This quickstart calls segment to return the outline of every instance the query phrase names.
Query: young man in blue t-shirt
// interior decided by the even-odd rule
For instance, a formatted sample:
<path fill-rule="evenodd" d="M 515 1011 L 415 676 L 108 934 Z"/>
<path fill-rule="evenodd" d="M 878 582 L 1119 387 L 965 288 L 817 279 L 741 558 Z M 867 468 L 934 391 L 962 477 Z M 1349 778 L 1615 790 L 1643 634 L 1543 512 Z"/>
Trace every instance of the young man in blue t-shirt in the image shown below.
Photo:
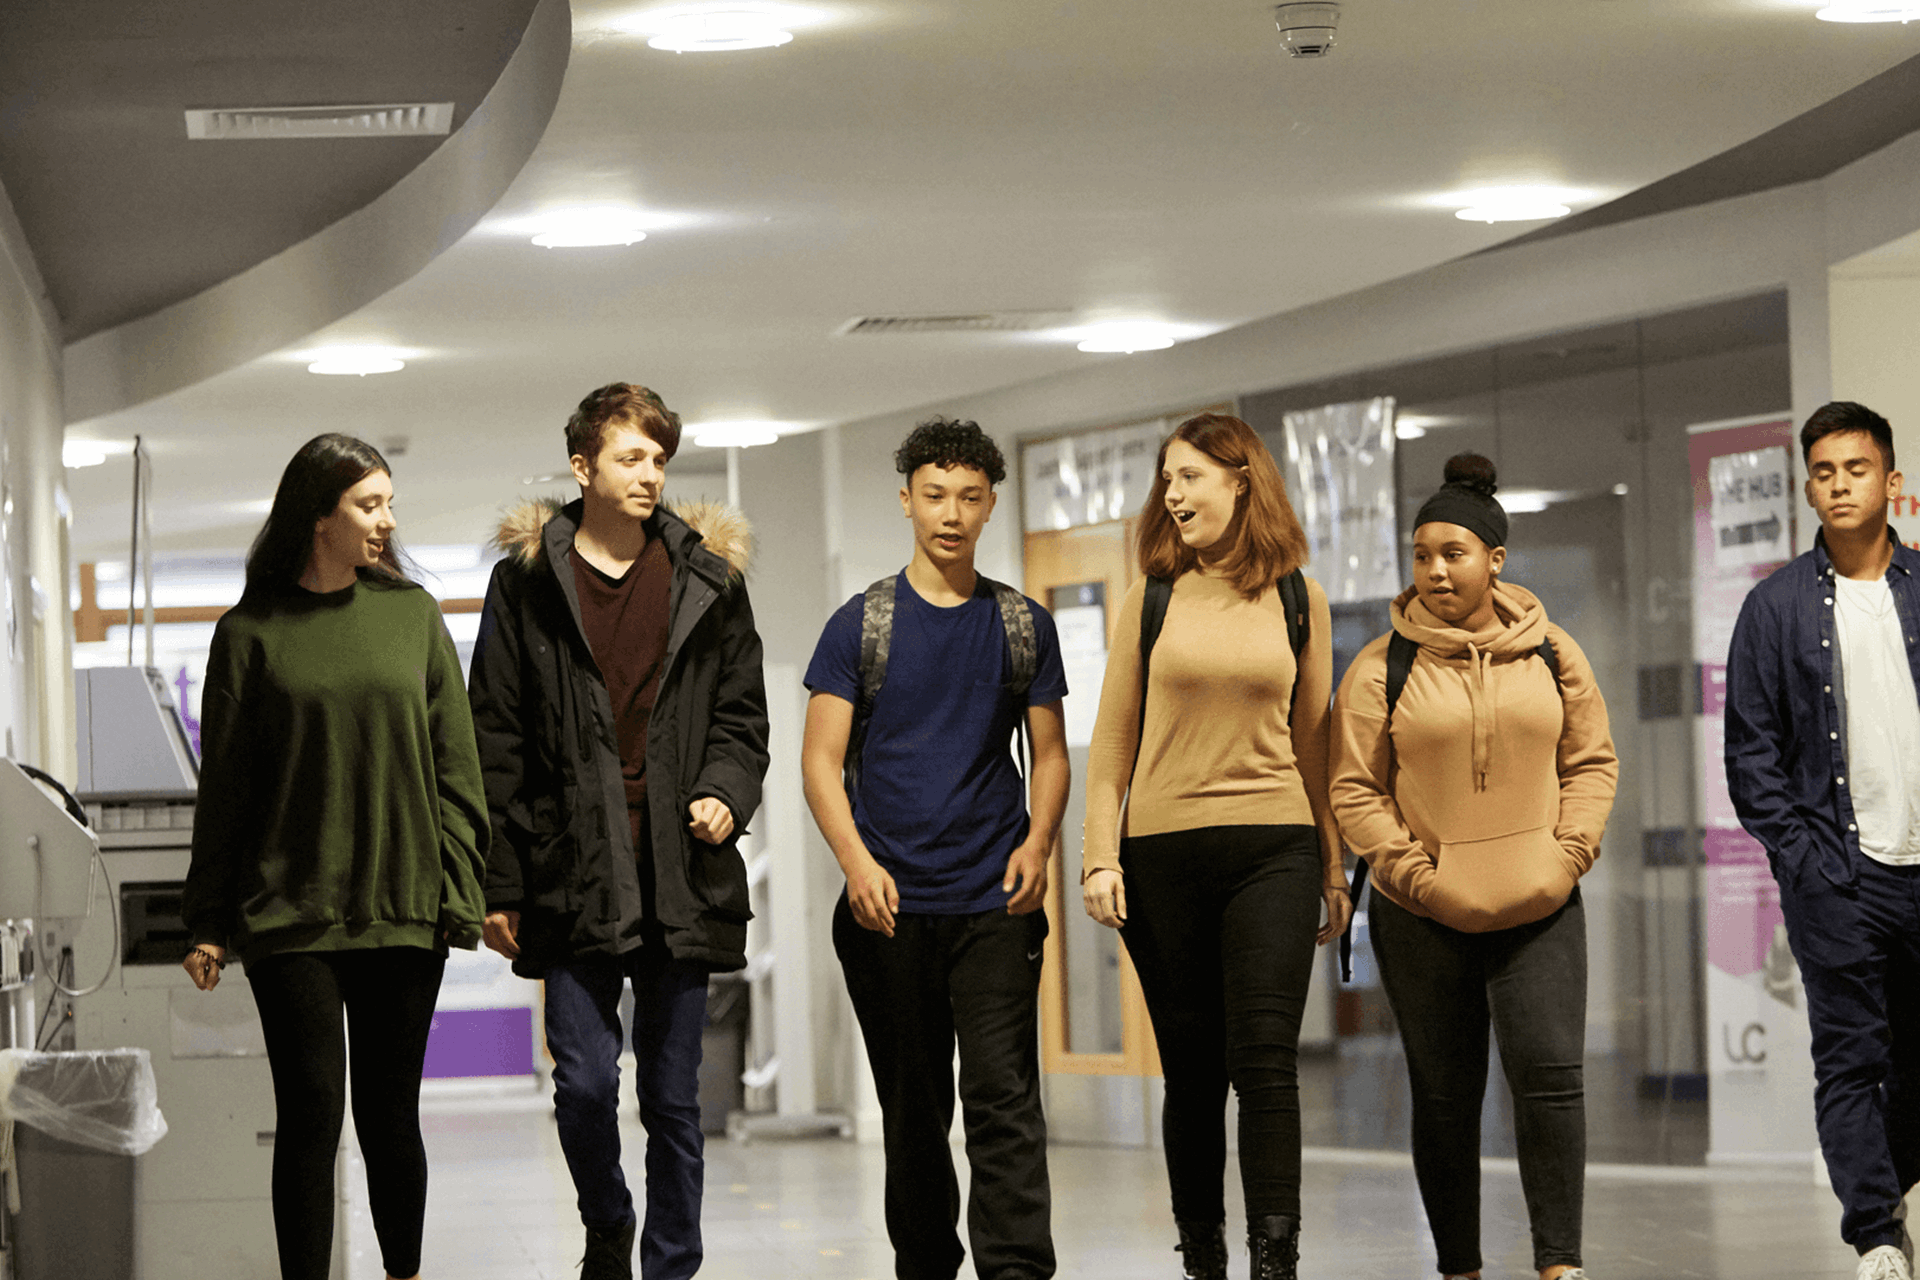
<path fill-rule="evenodd" d="M 1053 620 L 1029 599 L 1036 656 L 1032 681 L 1022 698 L 1011 691 L 1012 651 L 992 584 L 973 570 L 975 546 L 1006 470 L 1001 451 L 974 423 L 933 419 L 912 432 L 896 453 L 902 509 L 915 534 L 912 561 L 895 579 L 886 678 L 872 702 L 851 797 L 841 774 L 860 696 L 864 597 L 855 596 L 829 619 L 806 676 L 810 697 L 803 750 L 805 796 L 848 881 L 834 917 L 834 941 L 866 1045 L 882 1108 L 886 1162 L 886 1219 L 900 1280 L 953 1280 L 965 1255 L 957 1234 L 959 1191 L 948 1144 L 955 1094 L 952 1060 L 958 1042 L 959 1086 L 971 1173 L 968 1225 L 976 1272 L 984 1280 L 1050 1277 L 1055 1270 L 1037 1044 L 1037 998 L 1046 923 L 1047 864 L 1068 797 L 1069 771 L 1061 704 L 1067 688 Z M 1031 722 L 1032 762 L 1025 796 L 1011 744 L 1023 713 Z"/>

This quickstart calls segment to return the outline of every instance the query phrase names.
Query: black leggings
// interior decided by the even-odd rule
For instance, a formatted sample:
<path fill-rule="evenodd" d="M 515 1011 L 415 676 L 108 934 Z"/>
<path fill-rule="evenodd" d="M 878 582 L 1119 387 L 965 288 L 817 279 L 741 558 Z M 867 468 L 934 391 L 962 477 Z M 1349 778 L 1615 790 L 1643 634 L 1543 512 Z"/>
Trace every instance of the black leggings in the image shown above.
<path fill-rule="evenodd" d="M 277 1118 L 272 1177 L 272 1201 L 282 1280 L 325 1280 L 329 1272 L 334 1225 L 335 1167 L 347 1096 L 347 1053 L 342 1014 L 353 1039 L 352 1097 L 356 1127 L 365 1162 L 371 1212 L 387 1275 L 407 1278 L 419 1273 L 428 1168 L 419 1125 L 418 1104 L 425 1050 L 446 957 L 423 948 L 395 948 L 279 954 L 249 965 L 248 976 L 261 1018 L 274 1084 Z"/>
<path fill-rule="evenodd" d="M 1305 825 L 1212 827 L 1126 839 L 1120 852 L 1130 917 L 1121 932 L 1139 975 L 1161 1056 L 1165 1085 L 1162 1128 L 1175 1219 L 1205 1224 L 1224 1221 L 1225 1103 L 1230 1082 L 1239 1100 L 1239 1158 L 1247 1218 L 1300 1213 L 1301 1142 L 1297 1074 L 1298 1039 L 1322 908 L 1320 847 L 1315 829 Z"/>

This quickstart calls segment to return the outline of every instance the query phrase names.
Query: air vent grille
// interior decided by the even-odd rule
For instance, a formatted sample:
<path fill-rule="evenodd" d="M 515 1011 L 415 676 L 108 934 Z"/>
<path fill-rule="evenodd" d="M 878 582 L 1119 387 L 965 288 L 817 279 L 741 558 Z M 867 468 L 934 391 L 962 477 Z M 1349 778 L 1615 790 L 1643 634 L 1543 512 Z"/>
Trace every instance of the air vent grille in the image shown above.
<path fill-rule="evenodd" d="M 187 135 L 192 140 L 255 140 L 308 138 L 441 136 L 449 133 L 454 106 L 451 102 L 432 103 L 201 109 L 190 109 L 185 112 Z"/>
<path fill-rule="evenodd" d="M 853 318 L 835 331 L 839 335 L 880 335 L 970 332 L 1014 332 L 1039 330 L 1058 327 L 1069 322 L 1070 312 L 1063 310 L 1047 310 L 900 316 L 866 316 Z"/>

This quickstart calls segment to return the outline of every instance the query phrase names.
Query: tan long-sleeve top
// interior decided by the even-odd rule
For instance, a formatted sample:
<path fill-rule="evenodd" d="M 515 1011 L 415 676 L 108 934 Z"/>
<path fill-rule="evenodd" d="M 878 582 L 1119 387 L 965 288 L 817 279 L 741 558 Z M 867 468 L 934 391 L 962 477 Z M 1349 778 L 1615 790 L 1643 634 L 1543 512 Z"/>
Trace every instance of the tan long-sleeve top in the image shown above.
<path fill-rule="evenodd" d="M 1345 675 L 1334 709 L 1331 804 L 1347 845 L 1371 864 L 1375 889 L 1408 910 L 1470 933 L 1508 928 L 1543 918 L 1559 907 L 1596 858 L 1617 785 L 1618 765 L 1603 699 L 1585 654 L 1566 632 L 1550 624 L 1541 602 L 1524 588 L 1499 583 L 1495 589 L 1496 621 L 1474 634 L 1442 623 L 1408 589 L 1392 605 L 1393 626 L 1420 646 L 1389 725 L 1385 707 L 1386 635 L 1363 648 Z M 1560 685 L 1536 650 L 1549 637 L 1557 656 Z"/>
<path fill-rule="evenodd" d="M 1163 626 L 1153 650 L 1143 734 L 1140 718 L 1140 625 L 1145 582 L 1135 582 L 1122 602 L 1105 675 L 1089 759 L 1082 878 L 1099 869 L 1118 869 L 1119 838 L 1222 825 L 1314 824 L 1310 794 L 1324 794 L 1331 670 L 1330 615 L 1324 590 L 1308 577 L 1309 636 L 1301 655 L 1297 699 L 1302 715 L 1293 717 L 1296 665 L 1277 588 L 1270 587 L 1250 602 L 1223 579 L 1190 570 L 1175 580 Z"/>

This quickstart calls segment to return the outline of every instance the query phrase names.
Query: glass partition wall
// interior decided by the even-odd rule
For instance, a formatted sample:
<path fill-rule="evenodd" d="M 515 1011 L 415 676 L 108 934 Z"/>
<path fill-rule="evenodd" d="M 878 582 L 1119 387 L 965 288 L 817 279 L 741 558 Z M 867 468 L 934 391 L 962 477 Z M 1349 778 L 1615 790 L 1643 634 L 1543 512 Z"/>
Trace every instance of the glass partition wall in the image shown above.
<path fill-rule="evenodd" d="M 1707 1150 L 1704 954 L 1692 614 L 1693 491 L 1687 452 L 1690 426 L 1791 411 L 1785 297 L 1773 294 L 1441 357 L 1246 397 L 1241 412 L 1280 452 L 1285 412 L 1383 395 L 1395 397 L 1400 523 L 1404 551 L 1414 513 L 1441 482 L 1446 458 L 1469 449 L 1494 459 L 1511 524 L 1505 579 L 1532 589 L 1593 662 L 1621 760 L 1620 787 L 1599 861 L 1583 883 L 1589 930 L 1588 1070 L 1589 1152 L 1595 1162 L 1701 1163 Z M 1404 1150 L 1408 1141 L 1406 1073 L 1389 1012 L 1364 954 L 1353 985 L 1339 996 L 1335 1048 L 1302 1064 L 1309 1143 Z M 1495 1058 L 1484 1116 L 1487 1154 L 1513 1152 L 1511 1107 Z"/>

